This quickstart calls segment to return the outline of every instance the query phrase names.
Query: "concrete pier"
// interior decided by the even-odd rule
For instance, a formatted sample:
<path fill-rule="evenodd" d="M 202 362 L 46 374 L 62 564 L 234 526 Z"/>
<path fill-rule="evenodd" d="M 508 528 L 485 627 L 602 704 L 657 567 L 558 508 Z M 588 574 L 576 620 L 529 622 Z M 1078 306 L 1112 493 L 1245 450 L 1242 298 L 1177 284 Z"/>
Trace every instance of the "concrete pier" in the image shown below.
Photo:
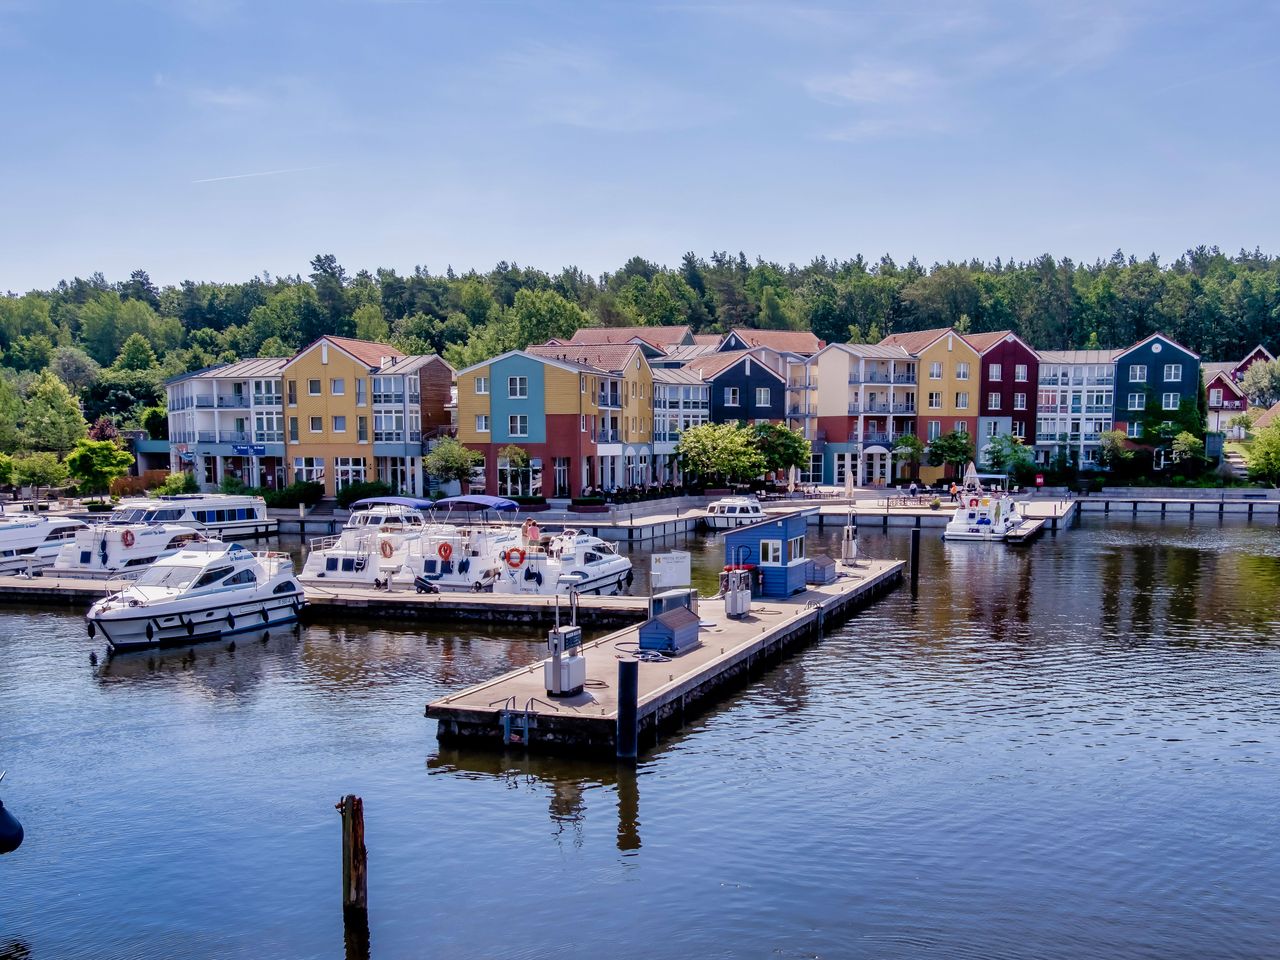
<path fill-rule="evenodd" d="M 855 568 L 841 567 L 842 575 L 834 584 L 813 587 L 785 600 L 754 600 L 747 618 L 732 620 L 725 617 L 723 600 L 700 600 L 701 645 L 679 656 L 639 662 L 637 720 L 641 749 L 653 744 L 663 729 L 681 725 L 691 714 L 805 642 L 818 638 L 826 627 L 856 611 L 903 581 L 903 561 L 870 561 Z M 588 676 L 584 691 L 574 697 L 551 699 L 545 691 L 542 660 L 426 705 L 426 717 L 438 720 L 438 738 L 444 743 L 464 743 L 501 748 L 514 743 L 531 750 L 614 756 L 618 745 L 618 660 L 637 653 L 638 631 L 633 626 L 584 645 Z"/>

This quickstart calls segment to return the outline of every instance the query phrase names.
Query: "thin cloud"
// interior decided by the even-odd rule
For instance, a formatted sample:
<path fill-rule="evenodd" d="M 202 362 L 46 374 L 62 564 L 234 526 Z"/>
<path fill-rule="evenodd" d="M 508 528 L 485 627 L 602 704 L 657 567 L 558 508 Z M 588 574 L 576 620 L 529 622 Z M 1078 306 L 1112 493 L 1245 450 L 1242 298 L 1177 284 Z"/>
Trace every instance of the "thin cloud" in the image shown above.
<path fill-rule="evenodd" d="M 243 179 L 283 175 L 329 168 L 332 164 L 319 165 L 246 173 L 213 177 L 191 180 L 191 184 L 201 184 Z"/>
<path fill-rule="evenodd" d="M 936 80 L 929 72 L 902 65 L 886 64 L 876 65 L 862 64 L 845 73 L 811 78 L 804 84 L 809 93 L 816 98 L 834 102 L 877 103 L 898 102 L 915 99 L 936 85 Z"/>

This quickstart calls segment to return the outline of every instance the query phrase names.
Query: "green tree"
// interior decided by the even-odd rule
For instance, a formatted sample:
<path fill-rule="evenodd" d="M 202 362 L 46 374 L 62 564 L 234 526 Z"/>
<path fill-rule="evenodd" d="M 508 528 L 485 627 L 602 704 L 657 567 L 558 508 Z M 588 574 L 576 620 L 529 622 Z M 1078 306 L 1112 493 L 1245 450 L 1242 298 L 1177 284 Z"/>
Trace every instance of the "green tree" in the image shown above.
<path fill-rule="evenodd" d="M 745 482 L 763 473 L 766 468 L 764 455 L 751 431 L 734 423 L 713 424 L 708 423 L 687 429 L 681 433 L 676 452 L 681 460 L 682 468 L 686 474 L 712 481 L 735 483 Z"/>
<path fill-rule="evenodd" d="M 68 386 L 71 391 L 78 393 L 90 386 L 99 378 L 101 368 L 98 363 L 80 348 L 72 346 L 60 346 L 54 352 L 49 364 L 49 369 Z"/>
<path fill-rule="evenodd" d="M 134 456 L 121 448 L 113 440 L 94 440 L 84 439 L 77 441 L 75 448 L 66 459 L 66 467 L 71 477 L 78 481 L 81 495 L 97 493 L 104 494 L 109 491 L 111 481 L 128 474 L 135 461 Z"/>
<path fill-rule="evenodd" d="M 1024 443 L 1022 439 L 1011 434 L 1002 434 L 990 439 L 982 451 L 986 462 L 990 469 L 1011 476 L 1019 470 L 1029 468 L 1034 462 L 1034 454 Z"/>
<path fill-rule="evenodd" d="M 483 455 L 478 451 L 470 449 L 454 438 L 444 438 L 437 442 L 423 458 L 423 465 L 427 474 L 442 483 L 452 482 L 466 483 L 471 477 L 475 468 L 483 461 Z"/>
<path fill-rule="evenodd" d="M 356 338 L 361 340 L 384 343 L 389 339 L 391 331 L 380 306 L 372 303 L 367 303 L 357 308 L 353 314 L 353 318 Z"/>
<path fill-rule="evenodd" d="M 1280 423 L 1273 423 L 1257 431 L 1246 452 L 1246 458 L 1251 479 L 1275 486 L 1280 485 Z"/>
<path fill-rule="evenodd" d="M 1107 469 L 1116 470 L 1133 458 L 1133 451 L 1127 444 L 1127 434 L 1123 431 L 1114 430 L 1104 432 L 1100 435 L 1099 448 L 1099 464 Z"/>
<path fill-rule="evenodd" d="M 115 370 L 144 371 L 151 370 L 157 366 L 156 356 L 147 338 L 140 333 L 132 333 L 124 342 L 113 366 Z"/>
<path fill-rule="evenodd" d="M 66 482 L 69 475 L 67 466 L 52 452 L 38 452 L 25 457 L 16 458 L 13 462 L 13 472 L 14 482 L 19 485 L 32 487 L 33 498 L 38 499 L 41 488 L 58 486 Z"/>
<path fill-rule="evenodd" d="M 498 452 L 498 459 L 507 461 L 509 467 L 517 469 L 529 467 L 530 459 L 528 452 L 523 448 L 514 444 L 509 444 L 502 447 Z"/>
<path fill-rule="evenodd" d="M 784 425 L 765 422 L 751 426 L 757 444 L 764 458 L 766 471 L 785 471 L 795 468 L 808 468 L 812 451 L 810 442 L 803 434 Z"/>
<path fill-rule="evenodd" d="M 18 449 L 22 440 L 19 426 L 22 418 L 23 402 L 14 385 L 6 377 L 0 377 L 0 452 L 11 453 Z"/>
<path fill-rule="evenodd" d="M 1171 444 L 1173 462 L 1187 465 L 1203 463 L 1205 446 L 1202 440 L 1189 431 L 1182 431 L 1173 438 Z"/>
<path fill-rule="evenodd" d="M 257 357 L 270 358 L 291 357 L 294 352 L 278 336 L 271 336 L 262 342 L 257 351 Z"/>
<path fill-rule="evenodd" d="M 974 451 L 970 434 L 953 430 L 930 442 L 927 449 L 930 466 L 946 466 L 954 468 L 953 475 L 960 478 L 968 462 L 974 459 Z"/>
<path fill-rule="evenodd" d="M 925 456 L 926 450 L 925 444 L 915 434 L 905 433 L 897 438 L 892 452 L 899 460 L 907 462 L 910 466 L 910 473 L 912 477 L 917 476 L 919 466 Z"/>
<path fill-rule="evenodd" d="M 553 291 L 547 290 L 534 291 L 525 289 L 517 292 L 508 317 L 512 332 L 512 347 L 522 348 L 530 344 L 540 344 L 551 338 L 569 339 L 577 329 L 588 324 L 588 318 L 584 311 Z"/>
<path fill-rule="evenodd" d="M 39 451 L 51 451 L 63 456 L 75 446 L 76 441 L 86 436 L 87 428 L 79 407 L 64 383 L 47 370 L 40 375 L 29 394 L 23 414 L 22 440 L 29 449 Z"/>
<path fill-rule="evenodd" d="M 170 474 L 153 489 L 160 495 L 173 495 L 199 493 L 199 485 L 193 473 L 184 471 Z"/>
<path fill-rule="evenodd" d="M 9 454 L 0 453 L 0 486 L 8 486 L 12 484 L 14 479 L 14 460 Z"/>
<path fill-rule="evenodd" d="M 141 426 L 147 433 L 149 438 L 153 440 L 168 440 L 168 421 L 166 408 L 160 406 L 146 407 L 141 413 L 139 419 Z"/>
<path fill-rule="evenodd" d="M 1280 400 L 1280 360 L 1267 362 L 1255 362 L 1246 371 L 1239 385 L 1253 406 L 1270 407 Z"/>

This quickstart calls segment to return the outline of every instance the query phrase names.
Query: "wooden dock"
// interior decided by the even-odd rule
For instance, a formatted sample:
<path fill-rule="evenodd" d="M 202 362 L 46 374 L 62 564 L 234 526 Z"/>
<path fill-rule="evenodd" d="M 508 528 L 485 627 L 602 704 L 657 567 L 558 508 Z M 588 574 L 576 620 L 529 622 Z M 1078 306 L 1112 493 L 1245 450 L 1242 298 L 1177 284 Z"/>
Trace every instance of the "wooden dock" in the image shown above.
<path fill-rule="evenodd" d="M 552 624 L 556 616 L 556 597 L 464 592 L 432 594 L 419 594 L 411 588 L 386 591 L 363 587 L 320 588 L 308 584 L 303 587 L 308 602 L 302 613 L 305 623 L 329 623 L 356 620 L 390 620 L 413 621 L 453 620 L 509 623 Z M 636 623 L 647 616 L 648 598 L 633 596 L 583 596 L 578 599 L 580 618 L 594 626 L 617 626 Z M 560 597 L 560 616 L 563 623 L 568 619 L 568 599 Z"/>
<path fill-rule="evenodd" d="M 748 617 L 736 620 L 725 617 L 723 600 L 700 600 L 701 645 L 678 656 L 639 663 L 638 724 L 641 745 L 652 744 L 663 729 L 682 724 L 686 717 L 781 658 L 790 650 L 821 635 L 824 629 L 901 583 L 905 566 L 903 561 L 873 561 L 855 568 L 841 567 L 842 575 L 834 584 L 814 587 L 785 600 L 754 600 Z M 438 720 L 438 738 L 444 743 L 463 743 L 501 748 L 510 745 L 536 750 L 613 756 L 617 748 L 618 660 L 633 658 L 638 648 L 638 630 L 633 626 L 584 645 L 587 668 L 586 689 L 576 696 L 552 700 L 544 689 L 543 660 L 426 705 L 426 717 Z"/>

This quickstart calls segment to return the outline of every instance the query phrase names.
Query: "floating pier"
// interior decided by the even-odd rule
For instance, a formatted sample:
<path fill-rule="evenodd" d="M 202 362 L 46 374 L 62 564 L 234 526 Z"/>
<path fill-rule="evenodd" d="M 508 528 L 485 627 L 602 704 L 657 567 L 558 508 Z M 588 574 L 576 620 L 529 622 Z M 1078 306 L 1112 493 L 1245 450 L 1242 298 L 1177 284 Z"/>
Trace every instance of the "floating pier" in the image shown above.
<path fill-rule="evenodd" d="M 841 575 L 833 584 L 813 586 L 786 599 L 755 599 L 745 619 L 727 619 L 723 600 L 699 600 L 700 645 L 678 656 L 649 658 L 637 664 L 635 712 L 636 731 L 642 748 L 655 742 L 662 730 L 683 724 L 686 717 L 781 658 L 791 650 L 822 635 L 823 630 L 901 583 L 906 564 L 901 561 L 870 561 L 855 567 L 841 566 Z M 638 628 L 630 627 L 584 645 L 586 681 L 583 692 L 567 698 L 548 698 L 544 683 L 544 660 L 428 704 L 425 716 L 438 721 L 438 737 L 442 743 L 505 747 L 513 744 L 531 750 L 614 756 L 618 750 L 619 709 L 628 712 L 619 697 L 619 661 L 632 661 L 638 649 Z M 594 623 L 594 611 L 582 609 L 579 622 Z"/>
<path fill-rule="evenodd" d="M 413 621 L 453 620 L 508 623 L 549 624 L 555 621 L 557 597 L 469 592 L 419 594 L 411 588 L 380 590 L 364 587 L 319 588 L 306 584 L 303 589 L 308 602 L 301 615 L 304 623 L 326 623 L 356 620 L 390 620 Z M 580 596 L 577 601 L 580 610 L 593 626 L 615 626 L 634 623 L 647 618 L 648 598 L 631 596 Z M 562 618 L 567 615 L 568 601 L 564 596 L 559 598 Z"/>

